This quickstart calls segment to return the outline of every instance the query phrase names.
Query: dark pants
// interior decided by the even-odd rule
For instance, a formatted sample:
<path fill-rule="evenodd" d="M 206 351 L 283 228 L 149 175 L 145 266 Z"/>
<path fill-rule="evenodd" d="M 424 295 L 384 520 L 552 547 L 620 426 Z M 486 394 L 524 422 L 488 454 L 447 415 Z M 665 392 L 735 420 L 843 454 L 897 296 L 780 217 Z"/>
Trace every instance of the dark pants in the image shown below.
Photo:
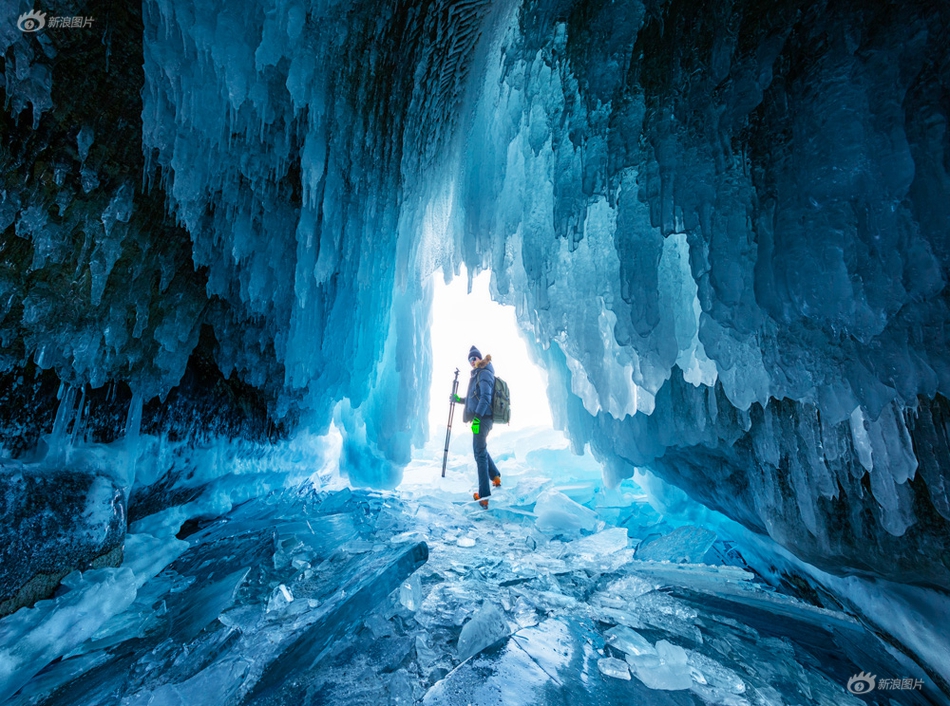
<path fill-rule="evenodd" d="M 500 475 L 499 471 L 487 450 L 487 436 L 493 425 L 493 419 L 481 419 L 479 433 L 473 435 L 473 447 L 479 482 L 479 489 L 478 493 L 480 498 L 487 498 L 491 493 L 491 480 Z"/>

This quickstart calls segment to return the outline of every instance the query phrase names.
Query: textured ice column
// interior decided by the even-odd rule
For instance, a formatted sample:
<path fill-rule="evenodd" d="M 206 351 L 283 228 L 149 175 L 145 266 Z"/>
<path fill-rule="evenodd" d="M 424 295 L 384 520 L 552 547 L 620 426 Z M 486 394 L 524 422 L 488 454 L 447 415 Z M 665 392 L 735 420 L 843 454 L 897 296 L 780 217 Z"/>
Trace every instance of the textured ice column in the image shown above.
<path fill-rule="evenodd" d="M 692 384 L 710 386 L 714 385 L 718 376 L 716 364 L 707 358 L 699 334 L 701 307 L 697 294 L 698 290 L 689 266 L 689 248 L 688 239 L 684 233 L 674 233 L 665 239 L 660 264 L 660 278 L 661 296 L 672 317 L 678 349 L 676 364 L 682 369 L 684 379 Z"/>
<path fill-rule="evenodd" d="M 413 284 L 404 292 L 397 293 L 392 306 L 392 321 L 382 359 L 377 365 L 376 378 L 367 398 L 358 409 L 352 409 L 345 402 L 341 411 L 342 424 L 345 434 L 342 467 L 354 484 L 378 487 L 394 486 L 400 479 L 402 466 L 409 462 L 412 445 L 422 446 L 428 433 L 423 417 L 415 416 L 427 409 L 427 384 L 422 389 L 426 394 L 420 400 L 418 389 L 409 388 L 406 383 L 410 380 L 427 380 L 431 366 L 428 319 L 431 302 L 431 287 Z"/>
<path fill-rule="evenodd" d="M 646 13 L 640 5 L 590 7 L 565 19 L 522 4 L 506 29 L 503 58 L 487 65 L 457 192 L 466 226 L 457 245 L 470 268 L 492 267 L 495 298 L 511 303 L 549 370 L 556 419 L 570 430 L 576 449 L 589 445 L 605 463 L 610 481 L 631 473 L 633 464 L 647 465 L 705 502 L 823 566 L 945 584 L 946 568 L 931 558 L 946 550 L 946 463 L 932 462 L 931 419 L 944 419 L 950 377 L 944 332 L 948 315 L 943 299 L 949 253 L 944 242 L 950 179 L 932 155 L 945 154 L 946 107 L 938 101 L 947 84 L 926 68 L 945 49 L 922 27 L 950 27 L 946 8 L 919 7 L 893 23 L 875 12 L 844 5 L 802 21 L 778 10 L 736 43 L 734 28 L 757 13 L 751 4 L 735 5 L 726 13 L 674 3 Z"/>
<path fill-rule="evenodd" d="M 221 370 L 262 387 L 274 401 L 269 412 L 280 418 L 302 408 L 315 428 L 326 428 L 334 412 L 345 437 L 344 468 L 358 484 L 394 486 L 413 446 L 425 439 L 426 429 L 411 422 L 425 418 L 429 294 L 420 286 L 433 267 L 451 257 L 444 235 L 432 227 L 456 146 L 450 142 L 482 37 L 494 17 L 489 3 L 434 3 L 407 15 L 399 8 L 365 3 L 343 13 L 339 3 L 290 4 L 271 0 L 203 4 L 176 0 L 146 5 L 144 136 L 151 167 L 160 173 L 173 212 L 191 235 L 195 265 L 208 270 L 207 296 L 218 303 L 208 315 L 216 338 L 215 358 Z M 162 330 L 164 347 L 177 350 L 173 328 Z"/>
<path fill-rule="evenodd" d="M 21 31 L 18 26 L 17 7 L 25 12 L 31 11 L 20 3 L 10 3 L 4 7 L 3 18 L 4 29 L 0 33 L 0 49 L 5 56 L 9 50 L 12 55 L 5 63 L 4 91 L 14 115 L 18 115 L 30 105 L 32 109 L 32 122 L 34 130 L 38 128 L 42 115 L 53 107 L 51 92 L 52 84 L 52 74 L 43 55 L 50 51 L 49 42 L 40 34 L 37 41 L 32 33 Z"/>

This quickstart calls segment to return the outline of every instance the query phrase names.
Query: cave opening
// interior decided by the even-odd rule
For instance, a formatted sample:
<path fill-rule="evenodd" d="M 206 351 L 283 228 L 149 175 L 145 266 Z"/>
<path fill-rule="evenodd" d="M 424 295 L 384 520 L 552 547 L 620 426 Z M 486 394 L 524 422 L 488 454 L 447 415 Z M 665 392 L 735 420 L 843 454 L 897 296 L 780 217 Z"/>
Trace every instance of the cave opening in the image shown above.
<path fill-rule="evenodd" d="M 950 4 L 893 0 L 716 4 L 688 0 L 354 3 L 258 0 L 152 0 L 84 18 L 31 11 L 1 28 L 0 229 L 0 691 L 20 703 L 197 702 L 214 690 L 234 703 L 460 703 L 494 703 L 516 683 L 511 703 L 787 703 L 860 704 L 855 695 L 902 703 L 944 703 L 950 691 L 947 585 L 950 574 L 950 427 L 948 102 Z M 457 413 L 444 479 L 441 475 L 448 391 L 472 344 L 491 357 L 512 391 L 512 423 L 487 442 L 503 476 L 489 498 L 474 498 L 473 434 Z"/>
<path fill-rule="evenodd" d="M 490 293 L 490 272 L 482 272 L 472 278 L 470 291 L 467 271 L 463 268 L 462 273 L 446 284 L 440 273 L 434 276 L 430 338 L 432 350 L 432 379 L 430 391 L 430 440 L 439 441 L 446 425 L 446 398 L 451 390 L 455 368 L 459 369 L 459 394 L 464 396 L 469 375 L 466 359 L 470 346 L 475 345 L 485 355 L 491 355 L 497 375 L 508 381 L 512 402 L 512 417 L 507 429 L 536 428 L 553 429 L 553 419 L 547 392 L 547 377 L 544 369 L 535 363 L 516 319 L 515 309 L 492 300 Z"/>

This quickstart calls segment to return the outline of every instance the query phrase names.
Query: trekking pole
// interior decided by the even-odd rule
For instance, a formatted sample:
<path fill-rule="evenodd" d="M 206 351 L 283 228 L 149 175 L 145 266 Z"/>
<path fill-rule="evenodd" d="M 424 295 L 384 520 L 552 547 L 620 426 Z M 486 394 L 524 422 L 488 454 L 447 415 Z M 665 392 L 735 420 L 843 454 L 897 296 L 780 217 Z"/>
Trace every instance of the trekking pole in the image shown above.
<path fill-rule="evenodd" d="M 452 390 L 453 399 L 450 404 L 445 442 L 442 470 L 441 477 L 445 477 L 446 468 L 449 445 L 455 406 L 454 397 L 457 393 L 459 382 L 458 380 L 460 371 L 456 367 Z"/>

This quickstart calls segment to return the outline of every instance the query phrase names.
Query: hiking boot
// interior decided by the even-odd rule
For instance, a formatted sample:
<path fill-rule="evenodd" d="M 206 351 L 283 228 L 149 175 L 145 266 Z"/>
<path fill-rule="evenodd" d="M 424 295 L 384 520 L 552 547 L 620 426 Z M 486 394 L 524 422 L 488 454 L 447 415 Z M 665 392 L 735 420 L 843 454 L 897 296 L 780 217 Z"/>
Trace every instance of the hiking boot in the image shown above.
<path fill-rule="evenodd" d="M 502 483 L 501 482 L 501 476 L 500 474 L 490 480 L 495 487 L 500 487 Z"/>
<path fill-rule="evenodd" d="M 477 492 L 473 494 L 474 500 L 479 501 L 479 503 L 483 508 L 487 509 L 489 504 L 488 499 L 484 499 L 480 500 L 479 494 Z"/>

